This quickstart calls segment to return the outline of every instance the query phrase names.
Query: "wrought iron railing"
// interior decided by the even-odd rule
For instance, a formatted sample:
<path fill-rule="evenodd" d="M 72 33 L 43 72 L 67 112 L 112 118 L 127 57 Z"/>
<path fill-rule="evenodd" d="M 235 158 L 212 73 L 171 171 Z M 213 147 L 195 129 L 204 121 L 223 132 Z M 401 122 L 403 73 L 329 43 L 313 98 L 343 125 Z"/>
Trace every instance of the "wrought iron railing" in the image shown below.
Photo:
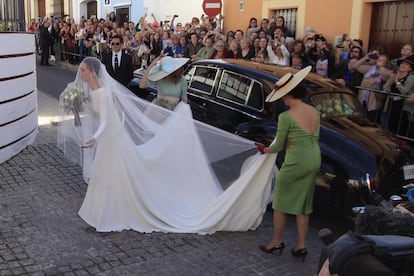
<path fill-rule="evenodd" d="M 369 91 L 376 94 L 381 96 L 383 99 L 384 106 L 376 110 L 375 119 L 375 123 L 380 123 L 384 128 L 388 128 L 392 132 L 398 137 L 412 141 L 414 141 L 414 103 L 408 100 L 409 95 L 405 95 L 394 93 L 392 93 L 381 90 L 358 86 L 356 88 Z M 399 100 L 403 101 L 403 105 L 396 107 L 399 109 L 392 110 L 396 108 L 392 103 L 393 100 Z M 390 116 L 393 112 L 398 120 L 392 120 L 395 125 L 391 125 Z"/>
<path fill-rule="evenodd" d="M 0 32 L 6 32 L 10 31 L 19 32 L 23 32 L 27 31 L 26 26 L 26 22 L 23 20 L 2 19 L 1 19 L 0 17 Z"/>

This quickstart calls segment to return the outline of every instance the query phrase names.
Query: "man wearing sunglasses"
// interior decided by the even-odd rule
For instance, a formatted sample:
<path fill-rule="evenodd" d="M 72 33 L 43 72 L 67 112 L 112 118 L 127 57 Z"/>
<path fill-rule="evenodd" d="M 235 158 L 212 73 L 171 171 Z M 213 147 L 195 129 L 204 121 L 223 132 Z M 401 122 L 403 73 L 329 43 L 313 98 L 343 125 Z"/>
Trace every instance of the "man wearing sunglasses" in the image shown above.
<path fill-rule="evenodd" d="M 115 79 L 126 87 L 127 87 L 133 77 L 133 72 L 132 59 L 130 55 L 125 53 L 122 50 L 123 40 L 122 36 L 118 35 L 113 35 L 111 42 L 112 51 L 104 55 L 102 59 L 102 63 L 105 64 L 107 70 L 110 75 Z"/>

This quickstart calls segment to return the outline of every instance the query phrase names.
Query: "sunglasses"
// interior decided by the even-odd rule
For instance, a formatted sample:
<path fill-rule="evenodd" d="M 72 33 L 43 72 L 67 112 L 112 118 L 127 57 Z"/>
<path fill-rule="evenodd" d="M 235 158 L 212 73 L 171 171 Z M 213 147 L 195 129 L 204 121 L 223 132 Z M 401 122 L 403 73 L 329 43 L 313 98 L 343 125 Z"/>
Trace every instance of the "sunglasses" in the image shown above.
<path fill-rule="evenodd" d="M 113 42 L 110 44 L 114 46 L 115 45 L 120 45 L 120 43 L 118 42 Z"/>

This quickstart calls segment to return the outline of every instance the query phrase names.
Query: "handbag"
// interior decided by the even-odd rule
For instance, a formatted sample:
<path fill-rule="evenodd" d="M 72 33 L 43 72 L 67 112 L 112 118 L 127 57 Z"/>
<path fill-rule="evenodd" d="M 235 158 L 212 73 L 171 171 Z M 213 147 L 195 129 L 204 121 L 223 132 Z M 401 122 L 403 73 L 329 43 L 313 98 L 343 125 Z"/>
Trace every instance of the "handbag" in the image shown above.
<path fill-rule="evenodd" d="M 340 237 L 328 247 L 327 252 L 329 260 L 329 270 L 331 274 L 341 273 L 347 263 L 350 259 L 359 255 L 371 255 L 375 257 L 385 265 L 392 269 L 401 269 L 405 264 L 409 264 L 409 260 L 414 256 L 414 238 L 405 236 L 391 235 L 363 235 L 353 232 L 348 232 Z"/>
<path fill-rule="evenodd" d="M 86 44 L 86 48 L 90 48 L 94 46 L 94 44 L 95 44 L 93 40 L 88 40 Z"/>
<path fill-rule="evenodd" d="M 146 45 L 145 44 L 141 44 L 138 49 L 137 54 L 138 57 L 142 57 L 147 51 L 148 53 L 148 49 Z"/>

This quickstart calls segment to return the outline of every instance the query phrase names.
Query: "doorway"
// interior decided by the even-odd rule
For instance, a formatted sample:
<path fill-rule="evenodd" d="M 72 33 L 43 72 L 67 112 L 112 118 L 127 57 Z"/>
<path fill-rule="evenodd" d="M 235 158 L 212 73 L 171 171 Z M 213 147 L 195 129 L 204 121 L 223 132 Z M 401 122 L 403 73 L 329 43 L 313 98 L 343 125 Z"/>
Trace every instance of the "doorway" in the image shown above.
<path fill-rule="evenodd" d="M 91 16 L 93 16 L 97 17 L 97 1 L 92 1 L 87 3 L 87 18 L 91 18 Z"/>
<path fill-rule="evenodd" d="M 38 0 L 38 16 L 43 19 L 46 15 L 45 0 Z"/>
<path fill-rule="evenodd" d="M 125 6 L 117 8 L 116 9 L 116 14 L 119 21 L 120 26 L 122 26 L 124 22 L 129 22 L 129 6 L 125 7 Z"/>
<path fill-rule="evenodd" d="M 400 55 L 400 50 L 404 44 L 411 44 L 414 39 L 414 17 L 413 13 L 414 7 L 414 0 L 406 1 L 374 3 L 373 5 L 371 23 L 369 45 L 369 49 L 376 46 L 383 46 L 390 58 L 398 58 Z"/>

